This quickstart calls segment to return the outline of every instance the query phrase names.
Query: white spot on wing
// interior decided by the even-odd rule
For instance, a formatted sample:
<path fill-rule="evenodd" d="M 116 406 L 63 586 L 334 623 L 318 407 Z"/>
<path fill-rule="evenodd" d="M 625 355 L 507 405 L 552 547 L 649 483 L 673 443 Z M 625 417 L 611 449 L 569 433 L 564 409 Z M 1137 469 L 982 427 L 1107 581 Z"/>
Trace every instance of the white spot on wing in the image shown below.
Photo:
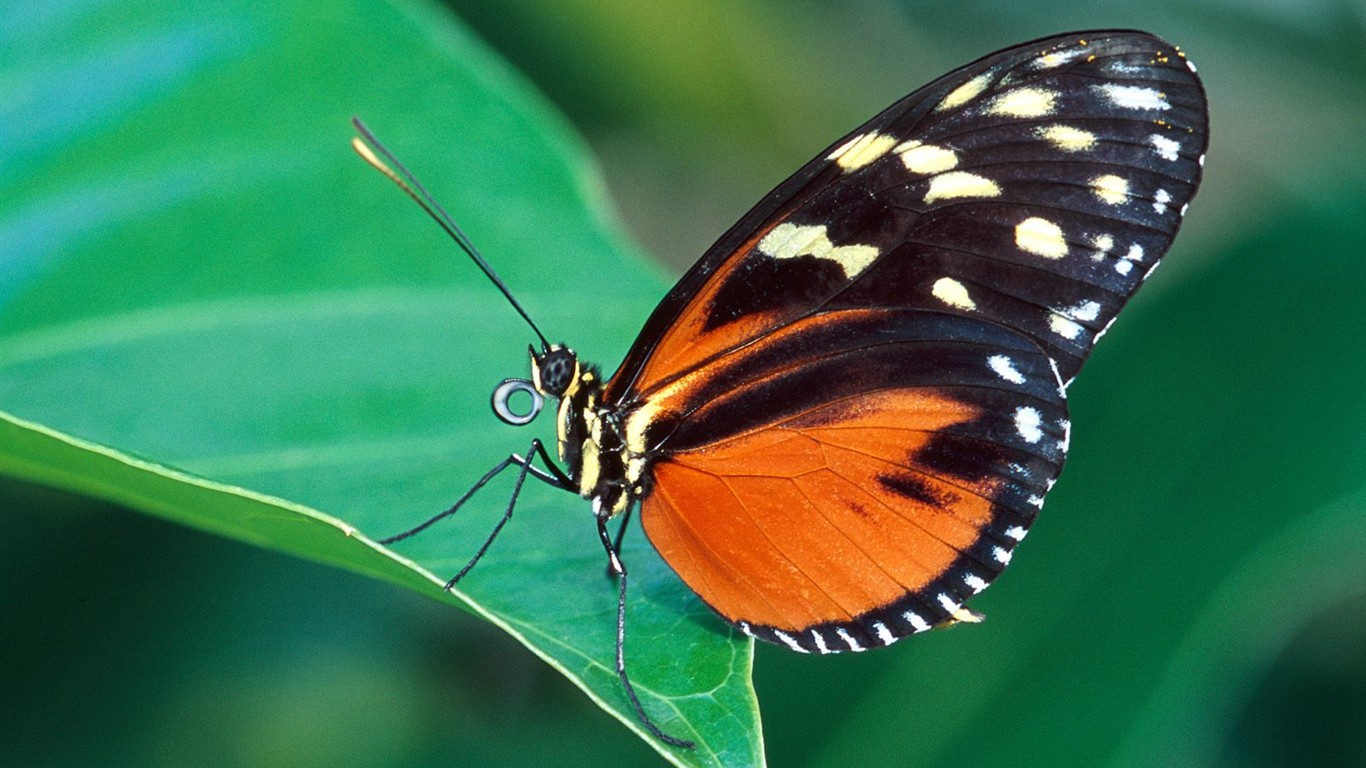
<path fill-rule="evenodd" d="M 1137 243 L 1133 243 L 1126 254 L 1123 258 L 1134 261 L 1141 261 L 1144 256 L 1144 250 L 1141 244 Z"/>
<path fill-rule="evenodd" d="M 962 171 L 953 171 L 932 177 L 929 188 L 924 198 L 924 203 L 929 204 L 942 199 L 953 199 L 967 197 L 996 197 L 1001 195 L 1002 190 L 994 181 L 978 175 Z"/>
<path fill-rule="evenodd" d="M 1042 418 L 1040 413 L 1037 409 L 1027 406 L 1021 406 L 1016 409 L 1014 417 L 1016 430 L 1022 439 L 1031 444 L 1036 443 L 1043 438 L 1042 425 Z"/>
<path fill-rule="evenodd" d="M 1007 381 L 1016 384 L 1024 384 L 1025 378 L 1014 366 L 1013 360 L 1007 356 L 1003 355 L 994 355 L 988 358 L 988 365 L 998 376 Z"/>
<path fill-rule="evenodd" d="M 1026 529 L 1020 526 L 1012 526 L 1004 531 L 1005 535 L 1017 541 L 1022 541 L 1026 534 Z"/>
<path fill-rule="evenodd" d="M 909 623 L 916 632 L 921 632 L 929 630 L 932 626 L 920 616 L 912 611 L 908 611 L 901 616 Z"/>
<path fill-rule="evenodd" d="M 1117 272 L 1122 275 L 1127 275 L 1133 270 L 1133 263 L 1134 262 L 1122 259 L 1116 262 L 1114 266 L 1116 271 Z"/>
<path fill-rule="evenodd" d="M 1170 106 L 1162 92 L 1152 88 L 1111 83 L 1096 85 L 1091 87 L 1116 106 L 1127 109 L 1148 110 L 1168 110 Z"/>
<path fill-rule="evenodd" d="M 860 652 L 866 649 L 850 634 L 842 627 L 836 629 L 837 635 L 845 642 L 849 649 L 855 652 Z"/>
<path fill-rule="evenodd" d="M 936 598 L 940 605 L 944 608 L 946 612 L 952 615 L 961 607 L 960 604 L 956 603 L 945 593 L 940 593 Z"/>
<path fill-rule="evenodd" d="M 1158 156 L 1166 160 L 1173 161 L 1179 159 L 1180 142 L 1159 134 L 1154 134 L 1149 137 L 1149 143 L 1153 145 Z"/>
<path fill-rule="evenodd" d="M 993 99 L 987 109 L 987 114 L 1025 118 L 1046 116 L 1054 112 L 1057 95 L 1055 91 L 1034 87 L 1022 87 L 1005 92 Z"/>
<path fill-rule="evenodd" d="M 993 556 L 995 560 L 1003 565 L 1007 565 L 1010 563 L 1012 556 L 1012 552 L 1000 546 L 993 547 Z"/>
<path fill-rule="evenodd" d="M 885 645 L 891 645 L 899 639 L 895 636 L 883 622 L 880 621 L 872 623 L 872 627 L 879 641 Z"/>
<path fill-rule="evenodd" d="M 1015 233 L 1016 244 L 1022 250 L 1051 259 L 1059 259 L 1067 255 L 1067 245 L 1060 227 L 1049 220 L 1039 217 L 1032 217 L 1024 220 L 1016 226 Z"/>
<path fill-rule="evenodd" d="M 969 310 L 975 309 L 976 305 L 969 295 L 965 286 L 958 281 L 948 277 L 942 277 L 932 285 L 932 294 L 946 304 L 960 309 Z"/>
<path fill-rule="evenodd" d="M 1086 300 L 1072 307 L 1057 309 L 1056 311 L 1068 317 L 1079 320 L 1086 321 L 1092 321 L 1097 320 L 1101 306 L 1098 302 L 1091 300 Z"/>
<path fill-rule="evenodd" d="M 880 252 L 873 246 L 855 244 L 836 246 L 827 238 L 827 228 L 823 225 L 798 225 L 785 222 L 773 228 L 758 244 L 757 248 L 761 253 L 776 259 L 787 259 L 802 256 L 810 256 L 831 261 L 841 266 L 847 279 L 855 278 L 874 261 Z"/>
<path fill-rule="evenodd" d="M 776 638 L 790 649 L 797 652 L 804 653 L 809 653 L 809 651 L 798 643 L 794 637 L 780 630 L 774 629 L 773 633 Z"/>
<path fill-rule="evenodd" d="M 819 653 L 824 654 L 828 654 L 832 652 L 827 645 L 823 636 L 816 629 L 810 630 L 810 634 Z"/>
<path fill-rule="evenodd" d="M 1169 192 L 1164 189 L 1158 189 L 1154 194 L 1153 208 L 1156 213 L 1161 214 L 1165 213 L 1172 198 Z"/>
<path fill-rule="evenodd" d="M 964 584 L 970 588 L 975 593 L 982 592 L 987 586 L 987 582 L 975 574 L 968 574 L 963 577 Z"/>
<path fill-rule="evenodd" d="M 907 169 L 912 172 L 926 175 L 944 172 L 957 166 L 959 159 L 956 152 L 950 149 L 934 145 L 927 145 L 915 140 L 902 143 L 893 150 L 900 158 Z"/>

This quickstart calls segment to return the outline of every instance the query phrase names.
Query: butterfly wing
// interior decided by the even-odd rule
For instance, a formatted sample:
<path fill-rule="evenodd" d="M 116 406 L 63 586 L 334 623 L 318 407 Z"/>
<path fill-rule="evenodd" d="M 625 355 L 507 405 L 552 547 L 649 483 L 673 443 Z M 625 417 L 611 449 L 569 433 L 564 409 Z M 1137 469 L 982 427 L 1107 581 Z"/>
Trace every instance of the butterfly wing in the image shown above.
<path fill-rule="evenodd" d="M 653 543 L 684 581 L 721 615 L 751 634 L 802 650 L 859 650 L 941 623 L 1001 571 L 1036 514 L 1061 466 L 1069 429 L 1058 377 L 1051 361 L 1033 343 L 1006 329 L 972 318 L 908 309 L 857 309 L 816 315 L 782 328 L 671 389 L 670 404 L 688 404 L 684 415 L 658 417 L 671 428 L 665 451 L 653 466 L 653 486 L 643 505 L 642 522 Z"/>
<path fill-rule="evenodd" d="M 667 380 L 812 311 L 839 306 L 918 305 L 987 319 L 1026 334 L 1058 362 L 1065 381 L 1070 381 L 1101 334 L 1170 245 L 1200 178 L 1207 141 L 1207 105 L 1194 69 L 1176 47 L 1144 32 L 1118 31 L 1068 34 L 1027 43 L 986 56 L 917 90 L 831 146 L 763 199 L 708 250 L 654 311 L 608 386 L 609 402 L 643 397 Z"/>
<path fill-rule="evenodd" d="M 1063 392 L 1097 340 L 1169 246 L 1198 183 L 1206 142 L 1206 105 L 1195 71 L 1173 46 L 1142 32 L 1066 34 L 988 55 L 908 96 L 846 137 L 775 190 L 717 243 L 661 303 L 605 391 L 624 418 L 626 444 L 650 464 L 641 522 L 666 561 L 716 612 L 752 634 L 804 651 L 859 650 L 959 617 L 963 600 L 985 587 L 1004 566 L 1062 467 L 1068 431 Z"/>

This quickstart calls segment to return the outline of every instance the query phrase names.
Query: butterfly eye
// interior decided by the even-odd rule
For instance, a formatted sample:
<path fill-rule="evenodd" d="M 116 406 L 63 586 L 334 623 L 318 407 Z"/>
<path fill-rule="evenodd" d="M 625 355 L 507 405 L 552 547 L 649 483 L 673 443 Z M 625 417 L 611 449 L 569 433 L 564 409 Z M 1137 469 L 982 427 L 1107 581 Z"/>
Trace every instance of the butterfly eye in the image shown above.
<path fill-rule="evenodd" d="M 533 355 L 533 379 L 541 392 L 552 397 L 563 397 L 574 384 L 578 371 L 577 356 L 571 349 L 553 345 L 543 355 Z"/>
<path fill-rule="evenodd" d="M 520 426 L 531 423 L 543 408 L 544 398 L 531 381 L 524 379 L 506 379 L 493 391 L 491 402 L 495 414 L 505 423 L 516 426 Z M 512 398 L 520 393 L 524 393 L 530 397 L 530 407 L 527 411 L 519 413 L 511 404 Z"/>

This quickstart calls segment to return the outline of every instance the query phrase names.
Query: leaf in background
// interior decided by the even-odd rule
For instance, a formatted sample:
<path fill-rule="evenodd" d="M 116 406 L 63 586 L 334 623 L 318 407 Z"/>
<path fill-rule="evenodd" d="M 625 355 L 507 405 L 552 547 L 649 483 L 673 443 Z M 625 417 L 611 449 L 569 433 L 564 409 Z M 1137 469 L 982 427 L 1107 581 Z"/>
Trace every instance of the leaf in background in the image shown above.
<path fill-rule="evenodd" d="M 590 358 L 612 365 L 663 287 L 631 252 L 604 211 L 601 191 L 576 141 L 534 93 L 446 16 L 377 2 L 252 4 L 222 0 L 197 4 L 108 2 L 14 6 L 0 14 L 0 186 L 0 408 L 18 416 L 0 425 L 0 470 L 20 477 L 111 499 L 171 519 L 400 583 L 432 595 L 484 539 L 507 496 L 511 478 L 494 483 L 457 519 L 399 548 L 412 562 L 391 557 L 367 542 L 409 527 L 449 503 L 489 466 L 547 429 L 512 431 L 488 414 L 487 393 L 503 376 L 524 374 L 528 331 L 472 266 L 410 204 L 350 154 L 348 117 L 358 113 L 420 174 L 486 252 L 541 326 Z M 612 670 L 615 601 L 586 504 L 566 494 L 529 483 L 512 523 L 461 588 L 471 605 L 500 623 L 632 728 L 639 729 Z M 627 657 L 647 706 L 666 730 L 699 740 L 699 750 L 673 759 L 692 764 L 762 763 L 756 707 L 748 677 L 752 651 L 688 593 L 637 532 L 624 551 L 634 575 Z"/>

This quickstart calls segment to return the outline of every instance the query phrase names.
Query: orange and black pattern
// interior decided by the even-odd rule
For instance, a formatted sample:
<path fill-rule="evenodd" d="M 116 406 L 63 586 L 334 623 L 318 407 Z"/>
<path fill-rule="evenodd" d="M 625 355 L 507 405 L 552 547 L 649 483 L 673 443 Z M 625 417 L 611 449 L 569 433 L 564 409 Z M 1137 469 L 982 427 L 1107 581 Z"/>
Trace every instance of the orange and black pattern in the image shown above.
<path fill-rule="evenodd" d="M 594 390 L 584 429 L 614 432 L 612 478 L 596 467 L 581 491 L 603 509 L 594 489 L 611 487 L 641 503 L 643 525 L 654 546 L 684 581 L 727 621 L 754 636 L 805 652 L 861 651 L 943 623 L 974 618 L 962 606 L 1004 569 L 1062 469 L 1070 431 L 1064 393 L 1096 342 L 1170 246 L 1200 179 L 1207 142 L 1207 106 L 1195 69 L 1176 47 L 1143 32 L 1075 33 L 1028 43 L 987 56 L 916 91 L 836 143 L 770 194 L 714 245 L 661 302 L 616 373 Z"/>

